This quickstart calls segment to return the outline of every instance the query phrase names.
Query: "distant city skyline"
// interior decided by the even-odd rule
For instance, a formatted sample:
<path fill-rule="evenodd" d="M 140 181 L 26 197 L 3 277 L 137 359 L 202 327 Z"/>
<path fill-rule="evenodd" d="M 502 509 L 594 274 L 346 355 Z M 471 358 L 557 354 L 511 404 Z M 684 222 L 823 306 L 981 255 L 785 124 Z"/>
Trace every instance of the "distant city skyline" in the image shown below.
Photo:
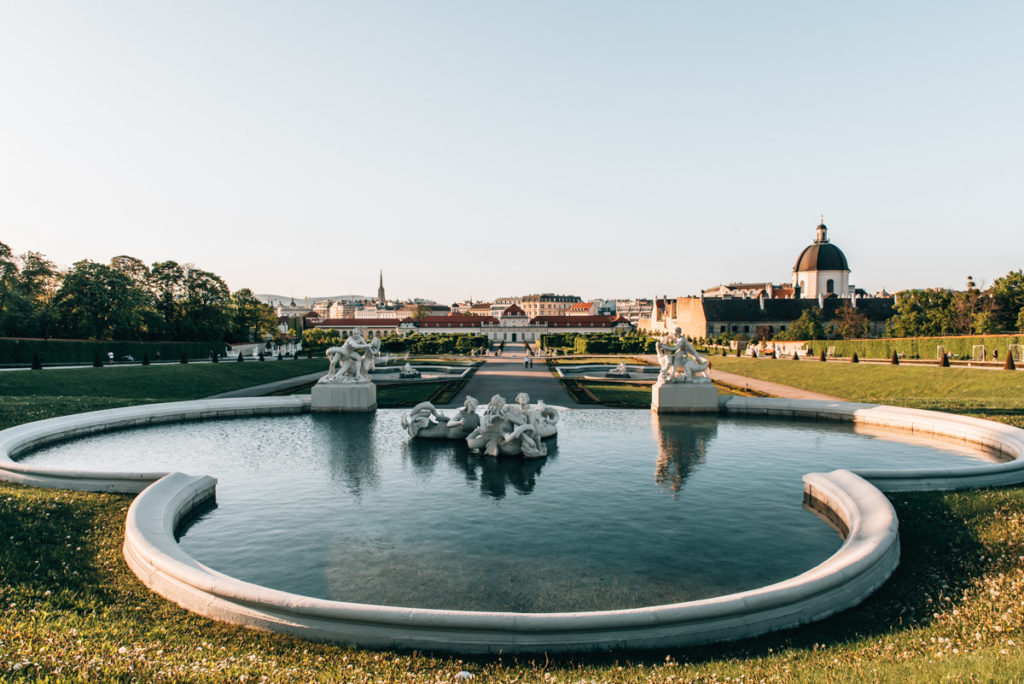
<path fill-rule="evenodd" d="M 18 253 L 38 250 L 62 266 L 126 254 L 145 260 L 190 262 L 222 276 L 231 288 L 267 293 L 375 292 L 380 269 L 389 298 L 430 298 L 442 304 L 543 291 L 597 297 L 684 296 L 730 282 L 789 282 L 795 257 L 813 238 L 820 214 L 849 260 L 852 283 L 870 292 L 922 287 L 963 287 L 969 273 L 980 286 L 1023 266 L 1024 45 L 1017 35 L 1024 19 L 1021 3 L 706 4 L 646 3 L 305 2 L 287 5 L 236 0 L 168 4 L 59 1 L 0 5 L 0 89 L 9 105 L 0 109 L 0 239 Z"/>

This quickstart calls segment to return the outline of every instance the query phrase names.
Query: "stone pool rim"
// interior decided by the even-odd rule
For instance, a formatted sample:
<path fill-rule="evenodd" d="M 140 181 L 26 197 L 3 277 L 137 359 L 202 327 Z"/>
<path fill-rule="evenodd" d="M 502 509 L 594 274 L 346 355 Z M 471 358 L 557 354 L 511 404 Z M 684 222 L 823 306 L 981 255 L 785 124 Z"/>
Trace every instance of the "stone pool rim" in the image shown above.
<path fill-rule="evenodd" d="M 886 581 L 899 562 L 898 520 L 883 491 L 942 491 L 1024 483 L 1024 430 L 975 418 L 922 410 L 835 401 L 723 397 L 719 409 L 723 415 L 810 418 L 893 428 L 980 445 L 1013 460 L 954 468 L 836 471 L 803 475 L 805 502 L 846 533 L 841 548 L 822 563 L 793 578 L 755 589 L 702 600 L 622 610 L 567 613 L 522 613 L 439 610 L 346 603 L 293 594 L 242 581 L 201 565 L 178 545 L 173 533 L 180 520 L 215 496 L 216 479 L 179 473 L 113 472 L 35 468 L 12 459 L 48 443 L 111 430 L 180 421 L 308 413 L 309 397 L 214 399 L 126 407 L 48 419 L 0 431 L 0 479 L 32 486 L 140 494 L 129 507 L 123 553 L 130 568 L 151 590 L 193 612 L 221 621 L 308 638 L 378 648 L 420 649 L 456 652 L 548 652 L 668 647 L 740 639 L 816 621 L 860 603 Z"/>

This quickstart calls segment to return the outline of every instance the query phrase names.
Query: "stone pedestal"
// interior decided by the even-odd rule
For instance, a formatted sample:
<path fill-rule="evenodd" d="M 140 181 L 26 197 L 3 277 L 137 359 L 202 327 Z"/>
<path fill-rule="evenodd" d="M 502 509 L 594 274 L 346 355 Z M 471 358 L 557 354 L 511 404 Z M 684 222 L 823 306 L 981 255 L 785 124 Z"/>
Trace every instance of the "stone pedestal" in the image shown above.
<path fill-rule="evenodd" d="M 702 413 L 718 411 L 718 392 L 712 383 L 692 383 L 676 382 L 672 383 L 656 384 L 652 389 L 652 411 L 660 414 L 673 413 Z"/>
<path fill-rule="evenodd" d="M 376 386 L 371 382 L 360 382 L 356 383 L 317 383 L 311 390 L 311 411 L 316 412 L 370 412 L 376 410 Z"/>

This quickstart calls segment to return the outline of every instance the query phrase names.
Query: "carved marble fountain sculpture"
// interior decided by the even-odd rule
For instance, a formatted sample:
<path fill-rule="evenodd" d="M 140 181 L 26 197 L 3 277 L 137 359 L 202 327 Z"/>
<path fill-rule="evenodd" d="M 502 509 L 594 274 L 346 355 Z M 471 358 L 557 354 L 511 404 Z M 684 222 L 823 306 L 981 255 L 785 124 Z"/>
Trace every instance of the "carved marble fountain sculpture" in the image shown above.
<path fill-rule="evenodd" d="M 472 397 L 467 397 L 464 406 L 450 419 L 429 402 L 420 403 L 402 418 L 402 425 L 411 437 L 460 439 L 465 438 L 468 446 L 489 456 L 506 455 L 510 456 L 521 455 L 526 458 L 539 458 L 547 455 L 547 447 L 542 440 L 557 434 L 558 411 L 540 401 L 531 406 L 529 395 L 521 393 L 516 396 L 516 404 L 509 404 L 499 395 L 494 395 L 481 416 L 477 413 L 478 401 Z"/>
<path fill-rule="evenodd" d="M 652 410 L 658 413 L 716 412 L 718 408 L 718 394 L 711 381 L 709 360 L 697 352 L 678 326 L 673 332 L 656 342 L 656 350 L 660 368 L 659 377 L 652 389 Z"/>
<path fill-rule="evenodd" d="M 326 374 L 318 380 L 311 392 L 311 410 L 318 412 L 360 412 L 376 410 L 376 387 L 370 379 L 369 374 L 375 367 L 375 357 L 380 353 L 381 339 L 374 336 L 371 341 L 365 339 L 362 329 L 356 327 L 342 345 L 328 348 L 325 353 L 331 363 Z"/>

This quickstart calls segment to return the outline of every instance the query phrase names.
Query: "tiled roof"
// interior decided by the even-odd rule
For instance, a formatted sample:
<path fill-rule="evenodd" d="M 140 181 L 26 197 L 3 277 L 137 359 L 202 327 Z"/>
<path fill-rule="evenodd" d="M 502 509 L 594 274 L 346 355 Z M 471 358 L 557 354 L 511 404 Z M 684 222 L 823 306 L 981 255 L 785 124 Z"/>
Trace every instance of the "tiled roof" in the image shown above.
<path fill-rule="evenodd" d="M 818 299 L 763 299 L 763 310 L 758 299 L 728 299 L 706 298 L 702 300 L 706 321 L 735 321 L 748 322 L 797 320 L 805 309 L 818 308 Z M 885 321 L 893 315 L 893 298 L 863 298 L 857 300 L 856 310 L 864 315 L 870 321 Z M 822 320 L 832 320 L 836 318 L 836 311 L 850 299 L 826 298 L 823 303 Z"/>
<path fill-rule="evenodd" d="M 521 316 L 525 316 L 526 312 L 517 305 L 513 303 L 503 311 L 502 316 L 508 316 L 512 315 Z"/>
<path fill-rule="evenodd" d="M 393 327 L 397 327 L 397 319 L 393 318 L 356 318 L 331 318 L 322 320 L 319 325 L 327 327 L 365 327 L 370 328 Z"/>

